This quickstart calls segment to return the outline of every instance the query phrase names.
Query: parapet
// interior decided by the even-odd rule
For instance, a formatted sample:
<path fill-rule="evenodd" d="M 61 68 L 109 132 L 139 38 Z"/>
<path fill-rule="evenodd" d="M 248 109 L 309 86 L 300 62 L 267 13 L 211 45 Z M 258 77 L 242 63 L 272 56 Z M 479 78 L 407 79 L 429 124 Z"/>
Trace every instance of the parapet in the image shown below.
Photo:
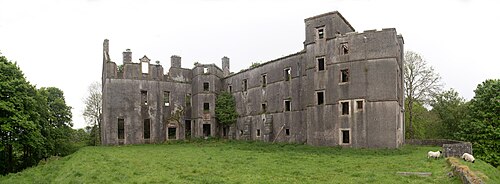
<path fill-rule="evenodd" d="M 172 55 L 171 58 L 171 67 L 174 68 L 181 68 L 181 57 L 176 55 Z"/>

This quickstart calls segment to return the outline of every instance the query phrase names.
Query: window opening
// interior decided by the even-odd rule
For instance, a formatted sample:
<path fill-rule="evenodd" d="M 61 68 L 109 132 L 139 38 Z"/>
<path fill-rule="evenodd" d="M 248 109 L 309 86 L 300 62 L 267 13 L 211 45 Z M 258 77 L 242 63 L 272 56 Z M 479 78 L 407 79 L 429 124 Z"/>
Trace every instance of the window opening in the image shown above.
<path fill-rule="evenodd" d="M 205 91 L 209 91 L 209 83 L 208 82 L 204 82 L 203 85 L 203 90 Z"/>
<path fill-rule="evenodd" d="M 185 101 L 186 107 L 191 107 L 191 94 L 189 93 L 185 95 Z"/>
<path fill-rule="evenodd" d="M 268 75 L 264 74 L 262 76 L 262 87 L 266 87 L 267 85 L 267 76 Z"/>
<path fill-rule="evenodd" d="M 317 28 L 318 35 L 318 39 L 323 39 L 324 37 L 324 28 L 319 28 L 318 30 Z"/>
<path fill-rule="evenodd" d="M 317 105 L 321 105 L 324 104 L 324 93 L 322 90 L 321 92 L 317 92 Z"/>
<path fill-rule="evenodd" d="M 211 136 L 211 125 L 209 124 L 203 124 L 203 133 L 204 137 L 208 137 Z"/>
<path fill-rule="evenodd" d="M 186 139 L 189 139 L 191 136 L 191 120 L 185 120 L 185 135 Z"/>
<path fill-rule="evenodd" d="M 256 132 L 256 136 L 259 137 L 261 136 L 261 132 L 260 129 L 257 129 Z"/>
<path fill-rule="evenodd" d="M 118 119 L 118 139 L 124 139 L 124 119 Z"/>
<path fill-rule="evenodd" d="M 319 58 L 317 59 L 318 65 L 318 71 L 323 71 L 325 68 L 325 59 L 323 58 Z"/>
<path fill-rule="evenodd" d="M 232 86 L 230 85 L 229 84 L 228 89 L 229 93 L 232 93 Z"/>
<path fill-rule="evenodd" d="M 284 69 L 284 75 L 285 81 L 290 81 L 291 79 L 291 73 L 290 68 L 286 68 L 288 69 Z"/>
<path fill-rule="evenodd" d="M 169 106 L 170 102 L 170 92 L 168 91 L 164 91 L 164 104 L 165 106 Z"/>
<path fill-rule="evenodd" d="M 291 101 L 289 100 L 285 100 L 284 104 L 285 106 L 284 111 L 291 111 Z"/>
<path fill-rule="evenodd" d="M 363 108 L 363 101 L 361 100 L 357 101 L 356 100 L 357 110 L 362 110 Z"/>
<path fill-rule="evenodd" d="M 203 72 L 204 74 L 208 73 L 208 68 L 206 67 L 203 68 Z"/>
<path fill-rule="evenodd" d="M 349 132 L 351 131 L 347 130 L 343 130 L 341 131 L 342 133 L 342 144 L 350 144 L 350 137 Z"/>
<path fill-rule="evenodd" d="M 169 127 L 168 130 L 168 140 L 176 140 L 177 138 L 176 139 L 177 128 L 173 127 Z"/>
<path fill-rule="evenodd" d="M 286 128 L 288 129 L 285 129 L 285 134 L 286 136 L 290 136 L 290 129 Z"/>
<path fill-rule="evenodd" d="M 248 84 L 247 79 L 244 79 L 243 82 L 243 91 L 247 91 L 248 87 Z"/>
<path fill-rule="evenodd" d="M 341 55 L 345 55 L 349 53 L 348 43 L 341 43 L 340 50 L 341 50 L 340 53 Z"/>
<path fill-rule="evenodd" d="M 267 111 L 267 104 L 263 103 L 261 105 L 261 109 L 263 113 L 266 113 Z"/>
<path fill-rule="evenodd" d="M 144 119 L 143 126 L 143 138 L 146 139 L 150 139 L 150 119 Z"/>
<path fill-rule="evenodd" d="M 349 71 L 348 69 L 344 69 L 342 70 L 341 71 L 341 82 L 348 82 L 349 80 Z"/>
<path fill-rule="evenodd" d="M 341 102 L 342 113 L 340 114 L 345 115 L 349 115 L 349 102 Z"/>
<path fill-rule="evenodd" d="M 210 104 L 209 103 L 205 103 L 204 102 L 203 107 L 204 112 L 209 112 L 210 108 Z"/>
<path fill-rule="evenodd" d="M 143 105 L 148 105 L 147 96 L 147 91 L 141 91 L 141 100 L 143 103 Z"/>

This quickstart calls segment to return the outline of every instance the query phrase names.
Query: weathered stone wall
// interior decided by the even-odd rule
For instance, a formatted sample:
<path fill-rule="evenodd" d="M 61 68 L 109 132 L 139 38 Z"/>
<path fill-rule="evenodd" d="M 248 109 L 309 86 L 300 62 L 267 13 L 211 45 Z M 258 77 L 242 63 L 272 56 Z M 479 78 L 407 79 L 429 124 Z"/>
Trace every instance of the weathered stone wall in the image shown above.
<path fill-rule="evenodd" d="M 128 63 L 130 53 L 124 55 L 126 62 L 122 72 L 117 72 L 116 65 L 105 58 L 103 72 L 103 98 L 104 128 L 103 139 L 105 144 L 117 144 L 116 118 L 125 118 L 127 136 L 125 143 L 143 143 L 140 121 L 145 118 L 152 118 L 152 141 L 157 142 L 168 139 L 168 127 L 173 126 L 170 120 L 170 116 L 174 107 L 184 107 L 186 111 L 182 121 L 191 120 L 191 134 L 196 137 L 221 135 L 221 130 L 215 119 L 215 100 L 220 91 L 229 91 L 235 98 L 239 117 L 236 124 L 230 128 L 229 137 L 239 139 L 303 143 L 326 146 L 340 145 L 350 147 L 398 147 L 404 142 L 402 70 L 403 42 L 402 37 L 396 33 L 395 29 L 372 30 L 361 33 L 353 32 L 354 28 L 336 11 L 305 19 L 305 33 L 304 50 L 234 74 L 229 73 L 229 57 L 222 58 L 222 69 L 213 64 L 197 64 L 192 70 L 181 68 L 181 57 L 172 55 L 168 76 L 163 74 L 163 68 L 158 65 L 149 65 L 149 72 L 144 74 L 140 63 Z M 172 107 L 166 107 L 161 104 L 164 91 L 171 91 Z M 148 91 L 148 105 L 141 105 L 140 91 Z M 176 138 L 184 138 L 184 127 L 180 126 Z M 191 95 L 191 106 L 185 106 L 186 95 Z M 324 59 L 324 70 L 320 70 L 318 58 Z M 343 70 L 347 71 L 348 81 L 342 81 Z M 105 42 L 104 57 L 108 56 L 108 42 Z M 347 113 L 343 112 L 342 103 L 348 103 Z M 323 92 L 323 103 L 318 103 L 318 96 Z M 209 83 L 209 90 L 204 90 L 204 83 Z M 208 103 L 208 110 L 204 110 L 204 103 Z M 287 102 L 290 102 L 290 110 L 285 107 Z M 289 71 L 290 77 L 286 77 L 285 71 Z M 143 61 L 150 61 L 146 56 Z M 348 52 L 343 50 L 345 44 Z"/>
<path fill-rule="evenodd" d="M 409 139 L 411 140 L 406 140 L 406 144 L 415 145 L 437 146 L 442 147 L 443 156 L 446 157 L 460 157 L 465 153 L 473 154 L 472 145 L 470 142 L 465 142 L 453 140 L 443 139 Z"/>

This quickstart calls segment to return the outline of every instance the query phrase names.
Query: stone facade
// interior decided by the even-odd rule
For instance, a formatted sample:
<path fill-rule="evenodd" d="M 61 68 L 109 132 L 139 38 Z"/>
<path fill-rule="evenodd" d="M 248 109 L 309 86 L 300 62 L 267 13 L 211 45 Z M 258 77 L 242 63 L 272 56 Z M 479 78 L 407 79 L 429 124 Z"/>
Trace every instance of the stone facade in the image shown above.
<path fill-rule="evenodd" d="M 213 64 L 197 64 L 191 69 L 181 68 L 181 56 L 171 56 L 171 67 L 166 76 L 161 65 L 151 64 L 149 59 L 145 56 L 137 63 L 130 62 L 132 53 L 129 49 L 123 53 L 124 59 L 121 69 L 109 59 L 109 42 L 105 39 L 103 54 L 103 119 L 101 136 L 104 145 L 152 143 L 175 139 L 185 139 L 190 137 L 223 136 L 234 139 L 303 143 L 325 146 L 368 147 L 380 147 L 397 148 L 404 143 L 403 83 L 403 38 L 394 29 L 370 30 L 359 33 L 345 20 L 341 14 L 335 11 L 305 19 L 305 38 L 303 50 L 293 54 L 264 63 L 256 67 L 235 73 L 230 73 L 229 58 L 222 57 L 222 69 Z M 222 91 L 229 91 L 235 98 L 239 117 L 236 124 L 227 129 L 223 129 L 216 123 L 214 110 L 216 96 Z"/>

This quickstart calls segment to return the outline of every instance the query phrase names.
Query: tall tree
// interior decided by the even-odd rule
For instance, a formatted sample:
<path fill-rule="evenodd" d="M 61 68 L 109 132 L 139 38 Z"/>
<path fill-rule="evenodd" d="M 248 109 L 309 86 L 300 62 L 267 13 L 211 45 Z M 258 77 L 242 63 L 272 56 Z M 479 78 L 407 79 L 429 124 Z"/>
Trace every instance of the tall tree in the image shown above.
<path fill-rule="evenodd" d="M 232 124 L 236 123 L 238 115 L 237 111 L 236 110 L 236 103 L 234 98 L 230 93 L 226 92 L 222 92 L 217 98 L 216 100 L 215 109 L 215 113 L 217 121 L 222 125 L 224 132 L 226 128 Z"/>
<path fill-rule="evenodd" d="M 412 51 L 406 51 L 404 58 L 404 73 L 405 95 L 407 103 L 406 111 L 409 111 L 409 128 L 410 138 L 413 139 L 414 137 L 413 118 L 414 115 L 413 110 L 413 105 L 415 102 L 419 102 L 423 104 L 428 104 L 432 96 L 438 92 L 441 88 L 440 77 L 434 70 L 431 66 L 428 66 L 426 62 L 421 55 Z"/>
<path fill-rule="evenodd" d="M 477 86 L 476 90 L 474 90 L 475 94 L 474 98 L 468 103 L 468 111 L 466 121 L 462 121 L 459 127 L 459 131 L 457 135 L 461 140 L 469 141 L 472 142 L 474 150 L 474 155 L 496 167 L 500 166 L 500 90 L 500 79 L 495 79 L 493 80 L 487 80 Z"/>
<path fill-rule="evenodd" d="M 431 112 L 433 112 L 437 114 L 440 120 L 439 120 L 442 127 L 439 131 L 441 136 L 448 139 L 456 139 L 455 134 L 459 129 L 459 122 L 463 121 L 466 116 L 466 104 L 464 99 L 460 97 L 458 93 L 454 89 L 450 89 L 436 95 L 431 103 L 432 108 Z"/>
<path fill-rule="evenodd" d="M 93 82 L 88 88 L 88 96 L 84 98 L 85 108 L 83 114 L 84 118 L 87 123 L 91 128 L 91 134 L 94 135 L 93 140 L 93 145 L 97 145 L 101 143 L 100 136 L 100 130 L 102 118 L 102 95 L 101 84 L 98 82 Z"/>

